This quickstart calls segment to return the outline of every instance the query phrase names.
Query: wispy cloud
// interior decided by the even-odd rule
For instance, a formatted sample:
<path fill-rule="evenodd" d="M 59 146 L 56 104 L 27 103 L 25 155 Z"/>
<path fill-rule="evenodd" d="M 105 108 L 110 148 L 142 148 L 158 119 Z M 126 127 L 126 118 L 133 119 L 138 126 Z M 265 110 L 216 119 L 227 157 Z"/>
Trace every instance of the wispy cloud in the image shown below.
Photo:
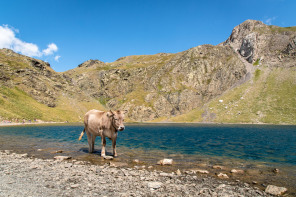
<path fill-rule="evenodd" d="M 54 57 L 55 61 L 59 62 L 59 60 L 61 56 L 57 55 Z"/>
<path fill-rule="evenodd" d="M 272 22 L 278 17 L 271 17 L 269 18 L 268 18 L 265 20 L 265 24 L 270 25 L 272 25 Z"/>
<path fill-rule="evenodd" d="M 52 43 L 50 44 L 49 44 L 47 49 L 45 49 L 42 51 L 44 55 L 50 55 L 57 51 L 58 50 L 58 46 L 57 48 L 56 44 Z"/>
<path fill-rule="evenodd" d="M 11 49 L 24 55 L 35 57 L 47 56 L 52 54 L 58 50 L 58 47 L 53 43 L 49 44 L 47 49 L 42 50 L 42 52 L 40 51 L 38 46 L 36 44 L 23 41 L 16 37 L 16 33 L 19 33 L 19 30 L 16 29 L 7 25 L 0 25 L 0 48 L 6 48 Z"/>

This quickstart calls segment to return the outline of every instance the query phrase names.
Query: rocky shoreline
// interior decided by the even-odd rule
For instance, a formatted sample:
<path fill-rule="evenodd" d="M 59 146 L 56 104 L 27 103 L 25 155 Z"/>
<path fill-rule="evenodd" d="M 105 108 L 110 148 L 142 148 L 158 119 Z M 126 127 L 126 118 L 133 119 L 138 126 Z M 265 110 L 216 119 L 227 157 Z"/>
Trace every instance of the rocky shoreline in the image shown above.
<path fill-rule="evenodd" d="M 109 163 L 102 165 L 93 165 L 88 162 L 80 161 L 73 159 L 65 160 L 57 158 L 55 159 L 42 159 L 29 157 L 28 154 L 16 154 L 6 150 L 0 152 L 0 196 L 251 196 L 270 196 L 269 194 L 248 184 L 240 182 L 233 182 L 204 176 L 197 174 L 189 174 L 178 172 L 179 171 L 170 173 L 154 170 L 139 169 L 113 165 Z"/>

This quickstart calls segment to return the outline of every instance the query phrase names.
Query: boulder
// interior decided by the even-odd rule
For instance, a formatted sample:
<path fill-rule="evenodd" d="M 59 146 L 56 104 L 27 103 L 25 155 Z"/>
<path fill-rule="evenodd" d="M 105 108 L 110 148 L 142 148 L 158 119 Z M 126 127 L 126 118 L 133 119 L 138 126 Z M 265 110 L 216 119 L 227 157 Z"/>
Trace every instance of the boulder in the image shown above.
<path fill-rule="evenodd" d="M 280 195 L 284 194 L 287 190 L 288 189 L 284 187 L 280 187 L 272 185 L 268 185 L 266 189 L 265 190 L 266 193 L 274 195 Z"/>
<path fill-rule="evenodd" d="M 229 178 L 227 174 L 221 173 L 219 173 L 218 172 L 217 177 L 225 179 L 228 179 Z"/>

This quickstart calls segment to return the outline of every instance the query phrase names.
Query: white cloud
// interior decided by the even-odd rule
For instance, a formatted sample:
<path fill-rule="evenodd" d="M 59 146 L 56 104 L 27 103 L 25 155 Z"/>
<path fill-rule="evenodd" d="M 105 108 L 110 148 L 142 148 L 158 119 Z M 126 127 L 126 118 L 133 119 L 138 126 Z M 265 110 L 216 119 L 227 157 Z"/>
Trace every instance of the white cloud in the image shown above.
<path fill-rule="evenodd" d="M 273 21 L 277 18 L 275 17 L 269 17 L 271 18 L 267 18 L 265 21 L 265 24 L 270 25 L 272 25 L 272 21 Z"/>
<path fill-rule="evenodd" d="M 50 44 L 49 44 L 47 49 L 45 49 L 41 52 L 43 52 L 43 54 L 47 55 L 51 55 L 52 54 L 58 50 L 58 46 L 57 48 L 56 44 L 52 43 Z"/>
<path fill-rule="evenodd" d="M 55 56 L 54 60 L 55 58 L 55 61 L 59 62 L 59 58 L 62 57 L 58 55 L 56 56 Z"/>
<path fill-rule="evenodd" d="M 28 43 L 23 41 L 16 37 L 15 33 L 19 33 L 19 30 L 16 29 L 7 25 L 3 25 L 2 27 L 0 24 L 0 48 L 6 48 L 11 49 L 24 55 L 31 56 L 40 57 L 44 55 L 47 56 L 52 54 L 58 50 L 58 47 L 53 43 L 49 44 L 47 49 L 46 49 L 41 52 L 36 44 L 32 43 Z"/>

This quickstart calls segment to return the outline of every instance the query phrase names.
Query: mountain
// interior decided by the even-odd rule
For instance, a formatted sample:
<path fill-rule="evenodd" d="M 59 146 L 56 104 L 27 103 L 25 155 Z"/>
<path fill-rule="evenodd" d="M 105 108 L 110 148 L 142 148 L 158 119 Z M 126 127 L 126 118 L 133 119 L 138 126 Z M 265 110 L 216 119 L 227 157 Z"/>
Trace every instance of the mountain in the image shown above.
<path fill-rule="evenodd" d="M 140 55 L 123 57 L 111 63 L 105 63 L 98 60 L 89 60 L 81 64 L 77 68 L 61 73 L 57 73 L 51 69 L 49 64 L 38 60 L 20 55 L 6 49 L 0 50 L 0 66 L 1 70 L 0 81 L 1 86 L 0 90 L 0 116 L 4 118 L 26 118 L 28 113 L 35 117 L 35 111 L 39 113 L 37 118 L 45 120 L 49 116 L 51 120 L 58 120 L 79 121 L 86 111 L 93 108 L 104 110 L 111 109 L 127 109 L 129 121 L 180 122 L 211 122 L 234 123 L 263 123 L 296 124 L 296 27 L 286 27 L 268 26 L 259 21 L 248 20 L 234 28 L 229 38 L 224 42 L 216 46 L 210 45 L 198 46 L 182 52 L 174 54 L 161 53 L 153 55 Z M 13 91 L 18 94 L 17 98 L 23 97 L 21 105 L 13 105 L 14 100 Z M 28 111 L 20 109 L 24 113 L 13 113 L 24 106 L 28 105 Z M 4 107 L 3 103 L 12 105 L 8 109 Z M 35 110 L 29 110 L 32 104 Z"/>
<path fill-rule="evenodd" d="M 80 121 L 83 114 L 86 111 L 93 108 L 104 109 L 99 102 L 85 94 L 73 85 L 70 78 L 62 73 L 58 73 L 51 69 L 49 64 L 40 60 L 17 54 L 11 50 L 7 49 L 0 49 L 0 67 L 1 71 L 0 76 L 0 120 L 10 120 L 17 121 L 39 119 L 46 121 Z"/>

